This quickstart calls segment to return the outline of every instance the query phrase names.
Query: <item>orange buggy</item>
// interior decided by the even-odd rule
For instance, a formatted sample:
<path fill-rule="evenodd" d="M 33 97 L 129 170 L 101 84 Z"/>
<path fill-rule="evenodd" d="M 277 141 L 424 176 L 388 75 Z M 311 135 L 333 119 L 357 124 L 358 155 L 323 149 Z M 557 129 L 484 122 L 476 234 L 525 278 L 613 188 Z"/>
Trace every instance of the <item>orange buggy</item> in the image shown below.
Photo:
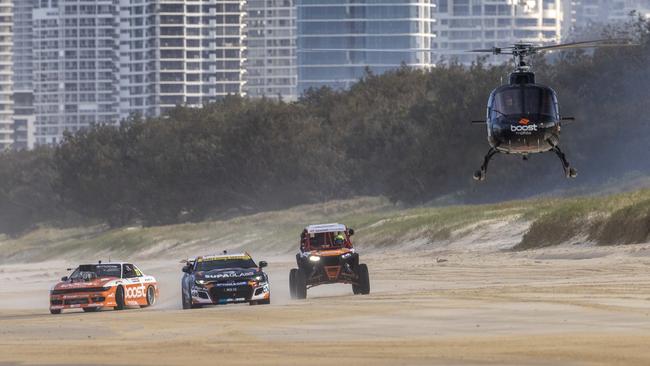
<path fill-rule="evenodd" d="M 295 299 L 304 299 L 307 295 L 307 289 L 323 284 L 334 283 L 341 283 L 352 284 L 353 294 L 370 294 L 369 275 L 367 265 L 359 263 L 359 255 L 353 247 L 350 238 L 354 233 L 354 229 L 349 229 L 343 224 L 329 224 L 313 225 L 307 226 L 301 234 L 300 251 L 296 256 L 297 268 L 291 269 L 289 278 L 291 297 Z"/>

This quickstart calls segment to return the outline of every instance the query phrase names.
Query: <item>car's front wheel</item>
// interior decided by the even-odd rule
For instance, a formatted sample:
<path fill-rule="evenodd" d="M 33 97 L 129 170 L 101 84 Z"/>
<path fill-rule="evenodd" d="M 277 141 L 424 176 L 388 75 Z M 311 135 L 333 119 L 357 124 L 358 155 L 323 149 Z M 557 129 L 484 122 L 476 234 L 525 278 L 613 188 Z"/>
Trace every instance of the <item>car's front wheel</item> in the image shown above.
<path fill-rule="evenodd" d="M 153 286 L 149 286 L 147 289 L 146 296 L 147 305 L 141 305 L 141 308 L 147 307 L 153 305 L 155 302 L 155 290 Z"/>
<path fill-rule="evenodd" d="M 50 309 L 50 313 L 54 315 L 61 314 L 62 310 L 61 312 L 61 309 Z"/>
<path fill-rule="evenodd" d="M 271 303 L 270 297 L 269 299 L 259 300 L 251 301 L 250 300 L 249 305 L 267 305 Z"/>
<path fill-rule="evenodd" d="M 82 311 L 87 312 L 97 312 L 99 309 L 99 307 L 86 307 L 82 309 L 84 310 Z"/>
<path fill-rule="evenodd" d="M 193 308 L 192 307 L 191 300 L 187 297 L 185 292 L 186 291 L 182 290 L 182 307 L 184 310 Z"/>
<path fill-rule="evenodd" d="M 113 310 L 122 310 L 125 308 L 125 304 L 124 289 L 122 286 L 118 286 L 115 293 L 115 297 L 116 305 Z"/>

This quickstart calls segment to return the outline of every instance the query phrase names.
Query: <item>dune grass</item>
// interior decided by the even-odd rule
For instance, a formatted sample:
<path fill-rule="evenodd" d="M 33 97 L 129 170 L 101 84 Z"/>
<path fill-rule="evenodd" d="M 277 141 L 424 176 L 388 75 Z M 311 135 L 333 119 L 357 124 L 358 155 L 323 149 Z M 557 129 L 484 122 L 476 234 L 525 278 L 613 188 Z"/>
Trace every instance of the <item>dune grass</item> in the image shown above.
<path fill-rule="evenodd" d="M 512 220 L 531 225 L 513 250 L 524 250 L 562 244 L 577 238 L 601 245 L 637 243 L 650 241 L 650 188 L 631 192 L 610 195 L 572 198 L 543 198 L 521 201 L 511 201 L 495 204 L 405 208 L 378 197 L 366 197 L 299 206 L 286 210 L 260 213 L 231 219 L 155 227 L 131 227 L 112 230 L 102 226 L 68 229 L 40 228 L 18 239 L 0 238 L 0 262 L 17 261 L 38 261 L 57 258 L 94 258 L 100 257 L 124 258 L 137 254 L 142 257 L 159 257 L 165 255 L 188 256 L 224 250 L 253 250 L 266 253 L 286 254 L 296 250 L 300 231 L 304 226 L 313 223 L 340 222 L 356 229 L 355 241 L 365 249 L 398 247 L 408 242 L 418 242 L 420 246 L 433 246 L 451 241 L 476 229 L 476 224 L 498 220 Z"/>

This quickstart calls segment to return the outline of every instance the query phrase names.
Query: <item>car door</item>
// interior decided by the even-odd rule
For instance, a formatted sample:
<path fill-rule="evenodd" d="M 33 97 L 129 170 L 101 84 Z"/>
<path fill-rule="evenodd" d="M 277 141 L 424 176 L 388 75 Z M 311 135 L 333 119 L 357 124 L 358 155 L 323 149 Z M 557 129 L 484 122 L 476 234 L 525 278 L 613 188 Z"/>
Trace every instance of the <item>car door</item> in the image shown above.
<path fill-rule="evenodd" d="M 141 305 L 146 299 L 146 287 L 143 280 L 143 273 L 132 264 L 127 263 L 123 265 L 123 278 L 125 286 L 125 303 L 128 305 Z"/>

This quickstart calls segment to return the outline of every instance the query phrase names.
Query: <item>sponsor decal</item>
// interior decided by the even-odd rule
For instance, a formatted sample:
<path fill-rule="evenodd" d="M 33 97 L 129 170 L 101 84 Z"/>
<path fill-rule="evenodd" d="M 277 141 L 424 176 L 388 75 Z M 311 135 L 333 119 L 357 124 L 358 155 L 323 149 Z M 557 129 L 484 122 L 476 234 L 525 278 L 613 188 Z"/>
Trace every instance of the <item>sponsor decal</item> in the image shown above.
<path fill-rule="evenodd" d="M 235 282 L 225 283 L 218 283 L 213 286 L 217 287 L 230 287 L 247 285 L 249 283 L 245 281 L 242 282 L 238 282 L 234 283 Z"/>
<path fill-rule="evenodd" d="M 531 125 L 521 125 L 517 126 L 513 125 L 510 126 L 511 132 L 514 132 L 519 135 L 529 135 L 533 132 L 539 131 L 538 130 L 538 126 L 535 124 Z"/>
<path fill-rule="evenodd" d="M 145 296 L 146 290 L 145 286 L 143 285 L 139 285 L 141 286 L 137 286 L 125 287 L 125 298 L 128 299 L 137 298 L 141 298 Z"/>
<path fill-rule="evenodd" d="M 236 272 L 228 272 L 213 274 L 206 274 L 204 277 L 207 279 L 213 279 L 230 278 L 234 278 L 248 276 L 252 276 L 255 272 L 253 271 L 249 271 L 251 272 L 244 272 L 240 273 Z"/>
<path fill-rule="evenodd" d="M 197 257 L 197 262 L 217 261 L 238 260 L 247 260 L 252 258 L 248 255 L 230 256 L 225 255 L 227 256 L 209 256 L 198 258 Z"/>
<path fill-rule="evenodd" d="M 536 124 L 530 124 L 530 120 L 526 118 L 522 118 L 518 121 L 518 125 L 510 125 L 510 130 L 518 135 L 529 135 L 537 131 L 539 126 Z"/>

